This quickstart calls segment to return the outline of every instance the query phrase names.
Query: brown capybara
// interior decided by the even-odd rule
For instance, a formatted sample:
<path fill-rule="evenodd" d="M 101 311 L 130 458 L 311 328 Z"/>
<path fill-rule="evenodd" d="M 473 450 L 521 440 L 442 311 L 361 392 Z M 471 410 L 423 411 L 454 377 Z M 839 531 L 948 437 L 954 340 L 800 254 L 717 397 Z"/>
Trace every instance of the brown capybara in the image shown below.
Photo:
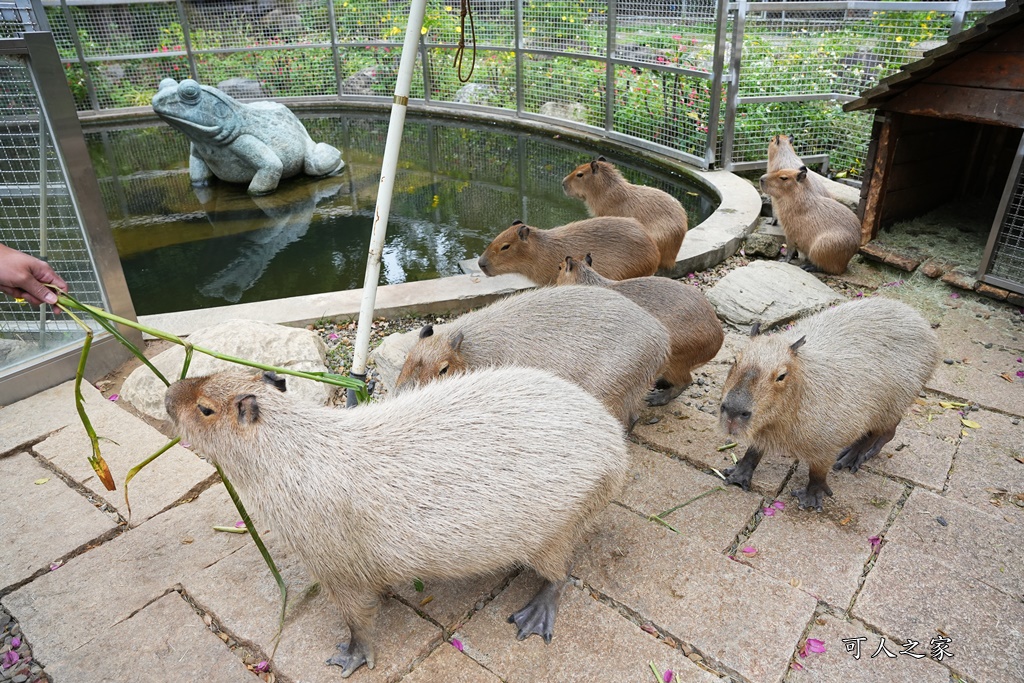
<path fill-rule="evenodd" d="M 343 410 L 312 406 L 296 401 L 255 377 L 233 372 L 180 380 L 167 389 L 165 404 L 176 432 L 220 467 L 242 497 L 299 558 L 341 612 L 351 637 L 328 662 L 341 666 L 345 678 L 363 664 L 374 668 L 373 626 L 380 594 L 399 581 L 467 578 L 528 564 L 547 581 L 534 598 L 512 617 L 521 640 L 536 632 L 549 642 L 559 599 L 566 584 L 572 555 L 594 516 L 606 506 L 623 482 L 629 462 L 621 428 L 600 403 L 578 387 L 547 372 L 528 368 L 486 369 L 382 401 Z"/>
<path fill-rule="evenodd" d="M 606 217 L 581 220 L 547 230 L 531 227 L 518 220 L 495 238 L 478 259 L 478 265 L 484 274 L 490 276 L 508 273 L 520 273 L 539 286 L 553 285 L 557 277 L 559 265 L 566 254 L 582 257 L 587 253 L 593 253 L 603 259 L 602 274 L 615 280 L 654 274 L 658 266 L 658 250 L 635 219 L 619 217 Z"/>
<path fill-rule="evenodd" d="M 600 288 L 567 286 L 542 288 L 511 296 L 445 324 L 425 326 L 406 359 L 396 383 L 397 392 L 459 373 L 489 366 L 519 365 L 545 369 L 579 385 L 603 402 L 628 431 L 639 416 L 645 396 L 665 361 L 670 339 L 665 327 L 653 316 L 619 293 Z"/>
<path fill-rule="evenodd" d="M 794 136 L 790 135 L 775 135 L 768 145 L 768 162 L 767 169 L 768 173 L 784 169 L 799 168 L 806 165 L 796 153 L 793 147 Z M 818 196 L 831 197 L 824 178 L 814 171 L 808 171 L 808 187 Z"/>
<path fill-rule="evenodd" d="M 669 354 L 656 382 L 654 390 L 647 395 L 647 403 L 654 406 L 665 405 L 681 393 L 692 381 L 691 371 L 709 361 L 718 353 L 724 340 L 722 328 L 714 309 L 702 292 L 697 288 L 673 279 L 662 277 L 646 277 L 615 281 L 603 277 L 592 268 L 592 259 L 589 253 L 582 263 L 568 255 L 560 270 L 556 285 L 576 284 L 608 288 L 628 298 L 658 319 L 669 333 Z"/>
<path fill-rule="evenodd" d="M 621 174 L 617 168 L 603 157 L 579 166 L 562 180 L 563 190 L 567 196 L 583 200 L 591 216 L 627 216 L 636 219 L 644 228 L 657 247 L 660 255 L 658 266 L 662 269 L 671 270 L 675 267 L 680 249 L 688 227 L 688 219 L 685 209 L 679 201 L 666 192 L 656 188 L 631 184 Z M 603 264 L 604 259 L 597 252 L 593 252 L 596 263 Z M 562 256 L 571 255 L 578 259 L 583 255 L 566 251 Z"/>
<path fill-rule="evenodd" d="M 796 457 L 810 466 L 808 486 L 793 492 L 802 508 L 822 509 L 823 497 L 833 495 L 826 481 L 828 470 L 848 467 L 854 472 L 893 438 L 898 423 L 930 377 L 939 358 L 939 341 L 927 321 L 912 307 L 881 297 L 848 302 L 800 321 L 790 330 L 755 337 L 737 358 L 725 381 L 720 422 L 729 435 L 741 435 L 751 443 L 742 460 L 727 472 L 727 482 L 749 489 L 751 476 L 764 453 Z"/>
<path fill-rule="evenodd" d="M 786 263 L 791 262 L 799 251 L 806 261 L 802 268 L 809 271 L 820 270 L 830 274 L 844 274 L 851 258 L 859 251 L 861 235 L 860 223 L 853 211 L 831 197 L 815 194 L 809 187 L 807 170 L 804 166 L 799 169 L 784 169 L 763 175 L 760 179 L 761 189 L 771 196 L 787 241 Z"/>

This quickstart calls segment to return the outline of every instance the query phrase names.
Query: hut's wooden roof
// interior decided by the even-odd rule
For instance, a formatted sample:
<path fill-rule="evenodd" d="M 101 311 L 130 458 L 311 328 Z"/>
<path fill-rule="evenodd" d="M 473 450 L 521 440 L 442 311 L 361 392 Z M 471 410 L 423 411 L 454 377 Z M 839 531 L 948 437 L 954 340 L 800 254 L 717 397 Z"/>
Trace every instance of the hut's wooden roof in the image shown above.
<path fill-rule="evenodd" d="M 844 105 L 844 111 L 854 111 L 878 108 L 936 72 L 988 43 L 995 38 L 1020 25 L 1024 25 L 1024 8 L 1020 0 L 1008 0 L 1007 6 L 984 17 L 972 28 L 951 36 L 946 44 L 925 53 L 922 59 L 903 66 L 900 71 L 880 81 L 877 86 L 862 93 L 861 97 Z"/>

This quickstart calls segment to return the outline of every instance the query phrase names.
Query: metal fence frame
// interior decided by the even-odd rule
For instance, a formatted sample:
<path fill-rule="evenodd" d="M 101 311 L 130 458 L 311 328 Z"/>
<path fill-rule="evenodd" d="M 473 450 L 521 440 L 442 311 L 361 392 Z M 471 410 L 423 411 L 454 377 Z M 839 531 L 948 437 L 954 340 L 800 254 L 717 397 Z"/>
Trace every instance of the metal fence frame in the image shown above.
<path fill-rule="evenodd" d="M 1024 233 L 1021 229 L 1021 217 L 1024 213 L 1024 202 L 1020 201 L 1024 193 L 1024 174 L 1021 169 L 1024 164 L 1024 139 L 1022 139 L 1017 149 L 995 217 L 979 268 L 979 279 L 991 285 L 1024 294 L 1024 279 L 1012 280 L 1002 276 L 1005 272 L 993 273 L 997 255 L 1004 250 L 1008 252 L 1007 261 L 1016 262 L 1018 269 L 1024 262 Z"/>
<path fill-rule="evenodd" d="M 515 4 L 514 35 L 511 45 L 479 44 L 478 49 L 484 53 L 495 51 L 515 54 L 515 110 L 433 99 L 429 57 L 430 51 L 455 49 L 455 43 L 432 41 L 432 33 L 422 38 L 419 46 L 423 95 L 420 104 L 486 114 L 496 111 L 522 119 L 555 124 L 610 138 L 643 149 L 654 151 L 705 169 L 715 167 L 739 171 L 765 167 L 766 159 L 740 161 L 735 158 L 737 110 L 747 104 L 825 101 L 834 102 L 837 108 L 856 97 L 851 93 L 790 93 L 766 96 L 745 96 L 741 94 L 746 19 L 760 13 L 786 13 L 879 11 L 892 12 L 940 12 L 952 16 L 950 34 L 962 29 L 967 15 L 993 11 L 1004 6 L 1003 0 L 989 1 L 954 0 L 939 2 L 924 0 L 869 2 L 860 0 L 767 2 L 711 0 L 705 3 L 682 3 L 676 13 L 715 21 L 713 64 L 709 72 L 633 59 L 617 43 L 617 36 L 624 25 L 619 16 L 624 0 L 609 0 L 606 13 L 607 39 L 603 52 L 593 53 L 531 48 L 524 41 L 524 10 L 529 0 L 509 0 Z M 175 57 L 184 57 L 192 78 L 198 78 L 197 55 L 231 54 L 259 50 L 330 50 L 333 60 L 335 92 L 311 97 L 275 97 L 284 103 L 387 102 L 388 97 L 340 94 L 342 79 L 340 49 L 400 46 L 400 41 L 339 41 L 335 1 L 324 0 L 331 38 L 327 43 L 294 43 L 244 48 L 230 47 L 195 49 L 190 38 L 193 32 L 184 0 L 41 0 L 41 5 L 63 14 L 75 43 L 76 59 L 64 58 L 65 64 Z M 708 81 L 711 95 L 705 111 L 707 125 L 702 153 L 691 153 L 615 129 L 616 68 L 635 68 Z M 70 8 L 127 5 L 173 5 L 184 32 L 183 50 L 141 54 L 88 56 L 80 43 Z M 604 126 L 597 126 L 529 112 L 524 102 L 527 83 L 525 59 L 562 57 L 605 65 Z M 86 92 L 93 112 L 101 111 L 100 101 L 89 69 L 84 68 Z M 829 153 L 804 156 L 807 162 L 829 164 Z"/>

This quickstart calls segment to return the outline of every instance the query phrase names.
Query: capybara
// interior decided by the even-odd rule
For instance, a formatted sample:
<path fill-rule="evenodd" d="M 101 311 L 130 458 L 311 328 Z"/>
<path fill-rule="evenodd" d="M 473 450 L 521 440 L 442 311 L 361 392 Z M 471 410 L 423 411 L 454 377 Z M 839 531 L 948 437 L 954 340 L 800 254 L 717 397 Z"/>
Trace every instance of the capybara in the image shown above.
<path fill-rule="evenodd" d="M 225 373 L 177 381 L 166 391 L 165 406 L 177 433 L 220 467 L 242 497 L 302 561 L 340 611 L 351 635 L 329 662 L 341 666 L 345 678 L 363 664 L 374 668 L 373 625 L 380 594 L 399 581 L 464 578 L 528 564 L 547 581 L 534 598 L 512 617 L 521 640 L 535 632 L 550 642 L 558 601 L 565 586 L 573 552 L 589 523 L 616 493 L 626 474 L 628 459 L 621 428 L 600 403 L 577 386 L 536 368 L 486 369 L 382 401 L 344 410 L 304 405 L 249 374 Z"/>
<path fill-rule="evenodd" d="M 539 289 L 514 295 L 442 325 L 428 325 L 421 329 L 420 337 L 409 352 L 396 383 L 397 392 L 458 373 L 488 366 L 520 365 L 545 369 L 579 385 L 602 401 L 628 432 L 639 415 L 646 394 L 665 360 L 670 340 L 665 327 L 653 316 L 622 295 L 612 291 L 593 287 L 568 286 Z"/>
<path fill-rule="evenodd" d="M 483 274 L 490 276 L 508 273 L 521 273 L 539 286 L 553 285 L 557 277 L 559 265 L 566 254 L 582 257 L 589 252 L 602 259 L 601 274 L 615 280 L 654 274 L 658 266 L 658 249 L 635 219 L 620 217 L 607 217 L 582 220 L 547 230 L 531 227 L 518 220 L 494 239 L 477 261 Z"/>
<path fill-rule="evenodd" d="M 696 287 L 666 277 L 646 277 L 615 281 L 603 277 L 592 268 L 592 256 L 588 254 L 582 262 L 567 256 L 559 273 L 557 285 L 578 284 L 608 288 L 628 298 L 657 318 L 668 330 L 670 343 L 668 356 L 652 391 L 647 395 L 648 405 L 665 405 L 681 393 L 692 381 L 691 373 L 693 369 L 706 363 L 717 354 L 724 340 L 724 335 L 715 311 L 702 292 Z"/>
<path fill-rule="evenodd" d="M 680 248 L 688 228 L 688 219 L 685 209 L 678 200 L 666 192 L 656 188 L 631 184 L 621 174 L 617 168 L 603 157 L 579 166 L 561 181 L 566 196 L 583 200 L 591 216 L 626 216 L 634 218 L 642 225 L 656 245 L 660 255 L 659 267 L 666 270 L 675 268 Z M 605 258 L 593 251 L 597 263 L 602 265 Z M 578 259 L 583 255 L 566 251 L 562 256 L 571 255 Z"/>
<path fill-rule="evenodd" d="M 833 495 L 825 480 L 830 467 L 848 467 L 854 472 L 891 439 L 901 418 L 930 377 L 939 357 L 938 339 L 928 323 L 910 306 L 880 297 L 845 303 L 800 321 L 790 330 L 754 337 L 737 358 L 726 379 L 721 406 L 721 424 L 730 435 L 742 435 L 751 443 L 741 461 L 727 472 L 727 482 L 748 489 L 753 472 L 764 453 L 796 457 L 809 465 L 809 481 L 807 487 L 793 491 L 801 508 L 822 509 L 823 495 Z"/>
<path fill-rule="evenodd" d="M 786 263 L 790 262 L 799 250 L 807 262 L 801 267 L 810 271 L 820 270 L 830 274 L 845 273 L 849 260 L 859 251 L 861 235 L 860 223 L 853 211 L 831 197 L 815 194 L 809 187 L 807 169 L 804 165 L 799 169 L 784 169 L 763 175 L 760 179 L 761 188 L 773 198 L 773 204 L 778 214 L 787 242 Z"/>
<path fill-rule="evenodd" d="M 799 168 L 805 165 L 801 158 L 797 155 L 793 147 L 794 136 L 790 135 L 775 135 L 769 143 L 767 173 L 784 169 Z M 808 188 L 815 194 L 826 197 L 831 197 L 823 177 L 814 171 L 808 171 Z"/>

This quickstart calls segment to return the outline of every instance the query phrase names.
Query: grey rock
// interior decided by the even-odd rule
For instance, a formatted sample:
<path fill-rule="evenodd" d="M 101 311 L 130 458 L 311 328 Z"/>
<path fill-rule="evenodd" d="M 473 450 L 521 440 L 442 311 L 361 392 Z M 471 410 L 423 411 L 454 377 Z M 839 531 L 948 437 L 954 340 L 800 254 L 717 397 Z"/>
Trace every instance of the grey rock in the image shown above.
<path fill-rule="evenodd" d="M 32 355 L 34 349 L 38 349 L 38 345 L 19 340 L 11 339 L 0 339 L 0 366 L 11 365 Z"/>
<path fill-rule="evenodd" d="M 268 194 L 276 189 L 280 180 L 303 173 L 316 177 L 335 175 L 345 168 L 340 151 L 328 144 L 314 142 L 299 119 L 284 105 L 269 101 L 242 103 L 218 89 L 186 79 L 179 83 L 169 78 L 161 81 L 158 91 L 152 98 L 152 107 L 158 116 L 190 139 L 189 175 L 193 185 L 204 186 L 214 177 L 232 183 L 248 183 L 248 193 L 255 195 Z"/>
<path fill-rule="evenodd" d="M 587 123 L 587 112 L 586 108 L 582 103 L 574 102 L 545 102 L 540 106 L 539 113 L 544 116 L 563 119 L 580 123 Z"/>
<path fill-rule="evenodd" d="M 770 220 L 762 220 L 758 228 L 746 238 L 744 248 L 748 257 L 757 255 L 774 258 L 780 255 L 782 246 L 786 241 L 785 235 L 780 226 L 772 226 Z"/>
<path fill-rule="evenodd" d="M 490 104 L 492 100 L 497 94 L 493 87 L 485 84 L 469 83 L 459 89 L 456 93 L 453 100 L 455 103 L 472 104 Z"/>
<path fill-rule="evenodd" d="M 320 336 L 308 330 L 249 320 L 232 320 L 198 330 L 187 339 L 191 344 L 239 358 L 300 371 L 323 372 L 327 370 L 325 363 L 326 348 Z M 125 381 L 120 392 L 122 400 L 126 400 L 139 411 L 156 419 L 167 419 L 163 403 L 165 387 L 146 366 L 136 369 Z M 320 405 L 326 404 L 331 394 L 330 388 L 323 383 L 285 376 L 287 391 L 296 398 Z M 244 370 L 242 366 L 218 360 L 197 352 L 193 355 L 189 376 L 198 376 L 229 369 Z M 166 377 L 178 376 L 184 360 L 184 348 L 176 346 L 150 359 Z"/>
<path fill-rule="evenodd" d="M 260 99 L 266 97 L 258 81 L 246 78 L 232 78 L 221 81 L 217 84 L 217 88 L 232 97 L 240 99 Z"/>
<path fill-rule="evenodd" d="M 706 294 L 721 319 L 745 331 L 754 322 L 760 322 L 765 329 L 797 318 L 829 304 L 842 301 L 842 297 L 816 278 L 795 266 L 777 262 L 757 261 L 728 273 Z"/>
<path fill-rule="evenodd" d="M 375 67 L 368 67 L 358 71 L 354 74 L 342 82 L 340 88 L 340 93 L 347 95 L 358 95 L 371 96 L 375 94 L 373 87 L 378 81 L 378 69 Z"/>
<path fill-rule="evenodd" d="M 398 376 L 410 350 L 418 338 L 419 330 L 413 330 L 408 332 L 392 334 L 385 338 L 380 345 L 369 354 L 369 360 L 373 362 L 384 384 L 389 391 L 394 389 Z"/>

